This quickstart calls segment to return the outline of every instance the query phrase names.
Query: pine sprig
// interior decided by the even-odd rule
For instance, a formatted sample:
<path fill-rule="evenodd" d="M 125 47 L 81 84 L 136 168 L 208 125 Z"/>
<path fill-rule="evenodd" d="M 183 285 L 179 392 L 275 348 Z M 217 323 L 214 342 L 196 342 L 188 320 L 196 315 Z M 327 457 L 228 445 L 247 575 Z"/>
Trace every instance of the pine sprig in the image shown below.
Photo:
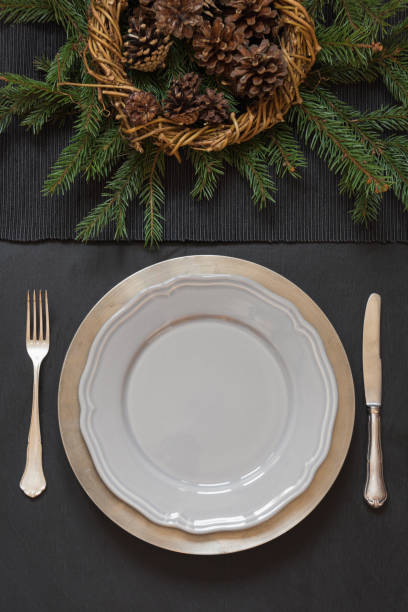
<path fill-rule="evenodd" d="M 369 196 L 373 193 L 383 193 L 389 189 L 391 181 L 383 166 L 371 152 L 368 145 L 356 138 L 354 131 L 339 117 L 323 95 L 320 95 L 319 91 L 311 92 L 304 91 L 302 95 L 303 101 L 301 105 L 291 108 L 291 118 L 295 123 L 297 131 L 312 150 L 316 149 L 319 155 L 327 162 L 330 169 L 335 173 L 340 175 L 339 187 L 341 192 L 346 192 L 350 195 L 356 194 Z"/>
<path fill-rule="evenodd" d="M 76 92 L 56 90 L 47 83 L 15 74 L 4 73 L 1 79 L 7 84 L 0 88 L 0 122 L 4 127 L 8 125 L 13 116 L 17 116 L 24 126 L 32 129 L 36 133 L 56 114 L 71 112 L 75 103 Z"/>
<path fill-rule="evenodd" d="M 161 212 L 165 199 L 163 180 L 165 166 L 164 153 L 155 146 L 151 145 L 147 147 L 143 156 L 143 176 L 141 189 L 139 195 L 139 201 L 145 207 L 144 224 L 145 245 L 152 247 L 157 245 L 162 241 L 163 235 L 163 228 L 162 223 L 164 219 Z"/>
<path fill-rule="evenodd" d="M 334 66 L 339 64 L 360 69 L 367 66 L 375 53 L 379 51 L 373 42 L 371 29 L 364 22 L 359 28 L 355 29 L 349 24 L 345 23 L 340 25 L 336 22 L 329 27 L 319 26 L 316 29 L 316 34 L 322 48 L 319 54 L 319 63 Z"/>
<path fill-rule="evenodd" d="M 87 181 L 101 177 L 107 178 L 123 157 L 130 154 L 132 150 L 126 143 L 114 122 L 110 121 L 97 137 L 93 141 L 89 153 L 89 158 L 82 169 Z"/>
<path fill-rule="evenodd" d="M 228 147 L 221 152 L 224 160 L 232 167 L 236 169 L 239 173 L 248 183 L 252 192 L 252 198 L 255 204 L 262 210 L 268 202 L 275 202 L 274 195 L 276 187 L 272 178 L 262 137 L 258 137 L 253 139 L 250 143 L 245 143 Z"/>
<path fill-rule="evenodd" d="M 390 184 L 395 194 L 402 202 L 405 208 L 407 203 L 408 173 L 407 165 L 408 161 L 406 145 L 407 141 L 406 136 L 394 136 L 382 139 L 381 131 L 392 129 L 401 131 L 408 127 L 408 111 L 402 107 L 384 107 L 376 111 L 362 114 L 340 100 L 330 92 L 320 89 L 320 94 L 331 109 L 347 126 L 355 132 L 357 138 L 368 147 L 371 155 L 376 156 L 377 161 L 383 168 L 384 174 L 390 176 Z M 370 221 L 375 218 L 375 211 L 379 211 L 380 197 L 372 198 L 372 205 L 368 208 Z M 362 196 L 358 198 L 353 217 L 358 220 L 359 216 L 358 210 L 362 210 L 360 205 L 362 200 Z M 366 220 L 362 216 L 360 220 Z"/>
<path fill-rule="evenodd" d="M 200 200 L 204 199 L 209 200 L 213 197 L 220 177 L 224 174 L 224 164 L 221 156 L 212 155 L 204 151 L 199 151 L 191 150 L 188 154 L 193 166 L 195 175 L 195 182 L 191 193 L 192 197 Z"/>
<path fill-rule="evenodd" d="M 103 201 L 90 212 L 77 226 L 77 237 L 83 241 L 87 241 L 96 238 L 101 231 L 112 222 L 116 224 L 115 233 L 115 239 L 126 238 L 127 234 L 125 218 L 127 208 L 141 188 L 144 176 L 144 165 L 143 158 L 141 154 L 133 150 L 129 154 L 127 158 L 116 171 L 111 180 L 107 182 L 103 195 Z"/>
<path fill-rule="evenodd" d="M 36 22 L 41 23 L 54 21 L 63 27 L 69 36 L 77 36 L 81 37 L 87 34 L 87 2 L 79 0 L 0 0 L 0 18 L 6 22 L 25 23 Z"/>
<path fill-rule="evenodd" d="M 265 145 L 265 151 L 268 164 L 274 167 L 277 175 L 281 177 L 288 173 L 295 178 L 301 177 L 297 169 L 306 167 L 307 163 L 306 159 L 295 136 L 292 128 L 286 123 L 281 123 L 274 127 L 270 132 L 269 139 Z"/>
<path fill-rule="evenodd" d="M 43 195 L 63 194 L 69 189 L 80 172 L 88 157 L 91 150 L 92 141 L 92 137 L 90 133 L 82 130 L 78 130 L 71 139 L 70 143 L 64 148 L 57 160 L 54 164 L 43 186 Z"/>
<path fill-rule="evenodd" d="M 69 38 L 60 48 L 53 59 L 48 61 L 48 66 L 43 64 L 34 64 L 46 73 L 46 82 L 50 85 L 55 88 L 59 86 L 59 84 L 70 79 L 71 74 L 80 67 L 81 57 L 85 47 L 85 42 L 78 42 L 76 38 Z"/>
<path fill-rule="evenodd" d="M 55 14 L 52 6 L 49 0 L 0 0 L 0 11 L 1 19 L 7 23 L 11 22 L 18 23 L 27 23 L 34 22 L 41 23 L 55 21 Z"/>

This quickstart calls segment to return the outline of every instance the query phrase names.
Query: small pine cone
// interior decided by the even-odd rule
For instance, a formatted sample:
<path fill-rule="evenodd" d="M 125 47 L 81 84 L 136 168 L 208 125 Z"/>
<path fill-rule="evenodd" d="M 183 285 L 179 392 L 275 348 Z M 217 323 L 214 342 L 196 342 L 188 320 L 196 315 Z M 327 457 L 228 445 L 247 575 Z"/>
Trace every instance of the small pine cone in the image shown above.
<path fill-rule="evenodd" d="M 198 65 L 204 68 L 208 75 L 223 75 L 227 74 L 235 52 L 244 39 L 242 30 L 236 29 L 233 24 L 225 24 L 221 18 L 217 17 L 212 25 L 208 20 L 204 21 L 203 27 L 196 33 L 192 41 L 192 45 L 194 50 L 194 57 Z"/>
<path fill-rule="evenodd" d="M 142 8 L 137 8 L 129 20 L 129 26 L 126 38 L 124 56 L 128 64 L 134 69 L 146 72 L 152 72 L 165 65 L 165 61 L 172 43 L 169 36 L 158 30 L 153 20 L 146 14 Z"/>
<path fill-rule="evenodd" d="M 245 98 L 257 98 L 268 97 L 278 86 L 282 85 L 287 74 L 287 65 L 282 53 L 278 46 L 263 38 L 260 44 L 253 44 L 248 46 L 240 45 L 234 58 L 235 65 L 230 75 L 234 89 L 238 96 Z"/>
<path fill-rule="evenodd" d="M 202 25 L 203 19 L 202 15 L 203 5 L 203 0 L 155 0 L 154 6 L 157 28 L 165 33 L 180 39 L 184 38 L 188 39 L 192 38 L 194 30 Z"/>
<path fill-rule="evenodd" d="M 172 84 L 171 89 L 167 92 L 165 101 L 164 112 L 165 116 L 174 121 L 183 125 L 190 125 L 194 123 L 198 120 L 200 108 L 197 102 L 197 94 L 200 83 L 200 79 L 198 75 L 194 73 L 188 73 L 181 78 L 175 80 Z"/>
<path fill-rule="evenodd" d="M 246 40 L 255 39 L 261 39 L 265 37 L 277 37 L 281 26 L 281 19 L 280 14 L 273 6 L 273 0 L 222 0 L 225 7 L 225 22 L 228 24 L 233 24 L 238 28 L 243 28 Z"/>
<path fill-rule="evenodd" d="M 199 119 L 205 123 L 212 125 L 219 125 L 227 122 L 229 118 L 229 105 L 223 94 L 207 87 L 205 94 L 198 96 L 197 101 L 200 107 Z"/>
<path fill-rule="evenodd" d="M 125 105 L 125 110 L 131 124 L 134 125 L 139 125 L 147 123 L 153 120 L 160 112 L 160 106 L 156 98 L 152 93 L 139 90 L 132 93 L 127 99 Z"/>

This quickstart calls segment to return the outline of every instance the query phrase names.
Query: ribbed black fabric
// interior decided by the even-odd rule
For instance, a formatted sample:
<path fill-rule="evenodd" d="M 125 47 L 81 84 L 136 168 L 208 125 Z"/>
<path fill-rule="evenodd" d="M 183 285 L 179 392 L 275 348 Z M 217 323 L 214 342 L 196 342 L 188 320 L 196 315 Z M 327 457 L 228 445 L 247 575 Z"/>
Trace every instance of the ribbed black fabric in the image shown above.
<path fill-rule="evenodd" d="M 180 165 L 173 159 L 167 160 L 165 222 L 164 239 L 171 241 L 234 241 L 333 242 L 408 241 L 408 217 L 402 211 L 402 206 L 390 195 L 386 199 L 377 223 L 373 224 L 367 229 L 353 223 L 348 212 L 352 202 L 338 195 L 336 179 L 319 159 L 308 152 L 309 163 L 302 180 L 285 179 L 277 181 L 276 203 L 261 212 L 254 207 L 246 184 L 235 172 L 227 170 L 212 201 L 198 203 L 191 199 L 192 173 L 190 164 Z M 50 198 L 41 196 L 41 186 L 52 164 L 69 139 L 70 130 L 49 127 L 36 137 L 14 124 L 0 138 L 0 240 L 32 241 L 47 239 L 70 239 L 74 237 L 76 224 L 100 199 L 102 184 L 87 184 L 80 180 L 63 196 Z M 52 55 L 64 39 L 63 33 L 54 24 L 36 25 L 0 25 L 0 71 L 35 75 L 32 65 L 33 56 Z M 382 87 L 368 85 L 349 88 L 341 92 L 342 98 L 362 108 L 374 108 L 389 101 Z M 130 239 L 139 240 L 143 238 L 143 210 L 135 203 L 128 213 L 128 231 Z M 109 239 L 113 236 L 108 230 L 99 239 Z"/>

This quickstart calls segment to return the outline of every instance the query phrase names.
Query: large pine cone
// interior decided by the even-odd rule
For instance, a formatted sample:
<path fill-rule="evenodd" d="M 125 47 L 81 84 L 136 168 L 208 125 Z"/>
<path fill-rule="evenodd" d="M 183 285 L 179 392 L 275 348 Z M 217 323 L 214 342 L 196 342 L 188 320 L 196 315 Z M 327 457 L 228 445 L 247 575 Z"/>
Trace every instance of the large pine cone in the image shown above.
<path fill-rule="evenodd" d="M 180 39 L 185 38 L 189 39 L 193 36 L 194 29 L 200 27 L 203 21 L 202 13 L 203 7 L 203 0 L 156 0 L 154 5 L 157 27 L 166 34 L 172 35 Z"/>
<path fill-rule="evenodd" d="M 229 118 L 229 108 L 228 103 L 223 94 L 207 87 L 205 94 L 200 95 L 197 100 L 200 107 L 199 119 L 205 123 L 211 125 L 219 125 L 227 122 Z"/>
<path fill-rule="evenodd" d="M 264 38 L 259 45 L 253 44 L 248 46 L 240 45 L 234 58 L 235 66 L 231 72 L 231 79 L 235 90 L 238 96 L 245 98 L 257 98 L 268 97 L 278 86 L 282 85 L 287 74 L 287 65 L 282 53 L 278 46 Z"/>
<path fill-rule="evenodd" d="M 233 24 L 226 25 L 220 17 L 217 17 L 213 24 L 206 20 L 203 26 L 195 35 L 192 41 L 195 59 L 198 65 L 206 69 L 207 74 L 213 75 L 225 75 L 228 71 L 233 58 L 233 54 L 237 49 L 238 45 L 244 41 L 242 30 L 236 29 Z"/>
<path fill-rule="evenodd" d="M 277 37 L 281 24 L 281 20 L 279 12 L 273 6 L 273 0 L 222 0 L 225 7 L 225 23 L 232 24 L 237 28 L 243 28 L 244 32 L 245 38 L 249 40 L 254 38 L 258 39 L 266 37 Z"/>
<path fill-rule="evenodd" d="M 156 24 L 142 8 L 137 8 L 129 20 L 129 27 L 124 45 L 125 47 L 124 56 L 128 64 L 135 69 L 146 72 L 152 72 L 165 65 L 165 61 L 172 43 L 169 35 L 165 34 L 157 29 Z"/>
<path fill-rule="evenodd" d="M 132 93 L 127 99 L 125 105 L 125 110 L 131 124 L 134 125 L 138 125 L 147 123 L 155 118 L 160 113 L 160 106 L 154 95 L 149 92 L 139 90 Z"/>
<path fill-rule="evenodd" d="M 165 101 L 164 112 L 165 116 L 174 121 L 182 125 L 190 125 L 194 123 L 198 120 L 200 108 L 197 98 L 198 89 L 200 84 L 200 79 L 198 75 L 194 73 L 187 73 L 181 78 L 175 80 L 172 84 L 171 89 L 167 92 Z"/>

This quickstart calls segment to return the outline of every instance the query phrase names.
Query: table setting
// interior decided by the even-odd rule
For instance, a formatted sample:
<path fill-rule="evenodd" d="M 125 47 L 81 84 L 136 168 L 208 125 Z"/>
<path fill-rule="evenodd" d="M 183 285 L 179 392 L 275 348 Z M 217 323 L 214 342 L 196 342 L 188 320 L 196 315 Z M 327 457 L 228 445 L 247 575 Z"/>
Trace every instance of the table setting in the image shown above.
<path fill-rule="evenodd" d="M 1 144 L 0 271 L 3 290 L 0 311 L 3 324 L 1 405 L 2 487 L 2 609 L 169 610 L 357 610 L 361 608 L 405 610 L 408 600 L 406 559 L 408 434 L 405 382 L 408 280 L 406 198 L 406 14 L 402 3 L 319 3 L 260 0 L 142 0 L 132 3 L 101 0 L 27 3 L 5 0 L 0 5 L 0 108 Z"/>

